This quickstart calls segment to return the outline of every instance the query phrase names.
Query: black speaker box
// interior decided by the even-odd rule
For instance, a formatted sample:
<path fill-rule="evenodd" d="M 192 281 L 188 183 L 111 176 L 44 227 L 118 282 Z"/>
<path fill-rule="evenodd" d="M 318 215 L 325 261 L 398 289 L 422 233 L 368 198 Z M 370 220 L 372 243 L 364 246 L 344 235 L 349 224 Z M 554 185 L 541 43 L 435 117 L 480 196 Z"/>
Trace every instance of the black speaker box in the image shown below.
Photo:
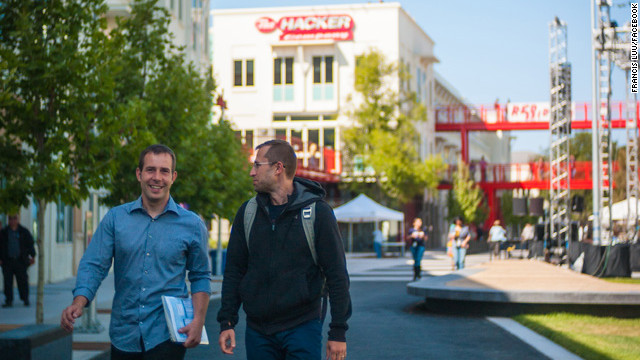
<path fill-rule="evenodd" d="M 529 201 L 529 214 L 533 216 L 540 216 L 544 215 L 543 207 L 544 203 L 544 199 L 542 198 L 530 198 Z"/>
<path fill-rule="evenodd" d="M 526 203 L 526 199 L 524 198 L 513 198 L 513 205 L 512 207 L 514 216 L 523 216 L 527 215 Z"/>

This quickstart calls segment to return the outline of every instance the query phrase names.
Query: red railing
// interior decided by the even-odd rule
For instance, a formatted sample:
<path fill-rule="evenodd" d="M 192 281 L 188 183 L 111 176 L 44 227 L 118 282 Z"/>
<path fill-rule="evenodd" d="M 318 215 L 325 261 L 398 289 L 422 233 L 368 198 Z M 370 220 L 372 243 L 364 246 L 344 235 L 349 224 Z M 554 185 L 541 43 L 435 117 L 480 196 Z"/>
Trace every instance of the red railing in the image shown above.
<path fill-rule="evenodd" d="M 507 110 L 507 106 L 502 104 L 486 105 L 479 105 L 474 107 L 454 105 L 448 106 L 435 107 L 436 131 L 457 131 L 464 125 L 466 129 L 491 131 L 500 130 L 536 130 L 549 129 L 549 111 L 547 105 L 541 106 L 537 103 L 530 104 L 514 104 L 509 107 L 510 114 Z M 591 128 L 591 120 L 592 110 L 591 103 L 584 102 L 572 104 L 572 129 L 586 129 Z M 612 128 L 625 128 L 627 119 L 626 102 L 613 102 L 611 108 Z M 629 116 L 636 119 L 640 118 L 640 103 L 636 103 L 635 110 Z"/>
<path fill-rule="evenodd" d="M 472 162 L 469 166 L 470 174 L 471 178 L 482 186 L 493 187 L 499 189 L 532 188 L 545 189 L 549 189 L 550 185 L 550 166 L 549 162 L 534 161 L 527 163 L 497 164 L 488 164 L 482 165 L 476 162 Z M 592 166 L 590 161 L 575 161 L 571 167 L 571 189 L 592 189 Z M 443 188 L 450 188 L 454 173 L 457 169 L 457 165 L 450 165 L 440 187 Z M 617 162 L 612 163 L 613 173 L 620 170 Z"/>

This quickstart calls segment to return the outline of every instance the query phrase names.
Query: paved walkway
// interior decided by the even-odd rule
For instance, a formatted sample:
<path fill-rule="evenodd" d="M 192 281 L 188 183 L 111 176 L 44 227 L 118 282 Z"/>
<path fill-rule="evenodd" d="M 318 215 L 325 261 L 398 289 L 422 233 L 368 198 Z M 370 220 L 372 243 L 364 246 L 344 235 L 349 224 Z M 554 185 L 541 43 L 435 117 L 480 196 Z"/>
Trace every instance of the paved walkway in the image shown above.
<path fill-rule="evenodd" d="M 347 256 L 347 263 L 352 282 L 369 281 L 387 282 L 394 281 L 406 283 L 410 281 L 413 275 L 413 262 L 408 254 L 404 257 L 387 257 L 380 259 L 375 258 L 372 254 L 353 254 Z M 102 353 L 101 349 L 108 348 L 109 344 L 108 330 L 112 297 L 114 292 L 113 285 L 113 277 L 111 273 L 104 281 L 97 294 L 96 302 L 98 311 L 97 318 L 105 330 L 97 334 L 83 334 L 76 331 L 73 335 L 74 350 L 73 355 L 74 360 L 94 359 Z M 45 323 L 59 324 L 60 315 L 62 310 L 71 303 L 72 299 L 71 291 L 75 285 L 75 279 L 71 278 L 61 282 L 45 285 L 44 304 Z M 31 287 L 31 308 L 18 305 L 8 309 L 0 308 L 0 331 L 26 324 L 35 323 L 35 287 Z M 421 264 L 423 271 L 423 281 L 427 279 L 434 279 L 442 275 L 452 274 L 451 261 L 442 251 L 427 251 Z M 488 254 L 477 254 L 467 256 L 467 266 L 472 267 L 488 263 Z M 218 298 L 221 285 L 221 279 L 217 278 L 212 281 L 213 294 L 212 299 Z M 482 283 L 476 279 L 475 283 Z M 492 264 L 498 265 L 499 261 Z"/>

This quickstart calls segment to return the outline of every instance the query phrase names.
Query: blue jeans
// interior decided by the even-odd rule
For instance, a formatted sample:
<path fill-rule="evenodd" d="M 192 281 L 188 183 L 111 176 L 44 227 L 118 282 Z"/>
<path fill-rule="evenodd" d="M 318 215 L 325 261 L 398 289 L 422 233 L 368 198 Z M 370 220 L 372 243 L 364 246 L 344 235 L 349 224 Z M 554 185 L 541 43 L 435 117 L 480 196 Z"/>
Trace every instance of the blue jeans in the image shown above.
<path fill-rule="evenodd" d="M 245 334 L 245 345 L 248 360 L 321 360 L 322 328 L 322 321 L 319 319 L 309 321 L 291 329 L 287 330 L 271 335 L 264 335 L 254 330 L 247 326 Z"/>
<path fill-rule="evenodd" d="M 378 259 L 382 257 L 382 244 L 380 243 L 374 242 L 374 249 L 376 253 Z"/>
<path fill-rule="evenodd" d="M 414 267 L 420 267 L 421 261 L 422 260 L 425 249 L 425 247 L 423 246 L 411 246 L 410 249 L 414 262 Z"/>
<path fill-rule="evenodd" d="M 466 252 L 466 248 L 460 247 L 453 247 L 454 260 L 456 265 L 456 269 L 463 269 L 464 267 Z"/>

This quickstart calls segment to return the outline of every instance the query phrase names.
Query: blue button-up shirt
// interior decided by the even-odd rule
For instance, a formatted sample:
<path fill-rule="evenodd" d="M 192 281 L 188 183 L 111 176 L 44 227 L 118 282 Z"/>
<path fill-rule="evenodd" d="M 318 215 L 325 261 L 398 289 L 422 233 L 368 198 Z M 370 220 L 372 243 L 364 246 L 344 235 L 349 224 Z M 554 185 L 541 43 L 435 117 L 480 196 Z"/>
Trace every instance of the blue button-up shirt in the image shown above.
<path fill-rule="evenodd" d="M 111 209 L 100 223 L 79 265 L 76 287 L 73 291 L 74 296 L 84 296 L 92 302 L 99 286 L 108 273 L 113 259 L 115 288 L 111 317 L 110 336 L 112 344 L 120 350 L 131 352 L 142 352 L 140 341 L 141 337 L 147 350 L 170 338 L 166 323 L 161 295 L 184 297 L 188 296 L 185 278 L 187 269 L 192 293 L 203 292 L 210 293 L 210 274 L 206 249 L 208 233 L 201 219 L 193 213 L 180 207 L 170 198 L 163 212 L 155 218 L 150 217 L 142 205 L 142 198 Z"/>

